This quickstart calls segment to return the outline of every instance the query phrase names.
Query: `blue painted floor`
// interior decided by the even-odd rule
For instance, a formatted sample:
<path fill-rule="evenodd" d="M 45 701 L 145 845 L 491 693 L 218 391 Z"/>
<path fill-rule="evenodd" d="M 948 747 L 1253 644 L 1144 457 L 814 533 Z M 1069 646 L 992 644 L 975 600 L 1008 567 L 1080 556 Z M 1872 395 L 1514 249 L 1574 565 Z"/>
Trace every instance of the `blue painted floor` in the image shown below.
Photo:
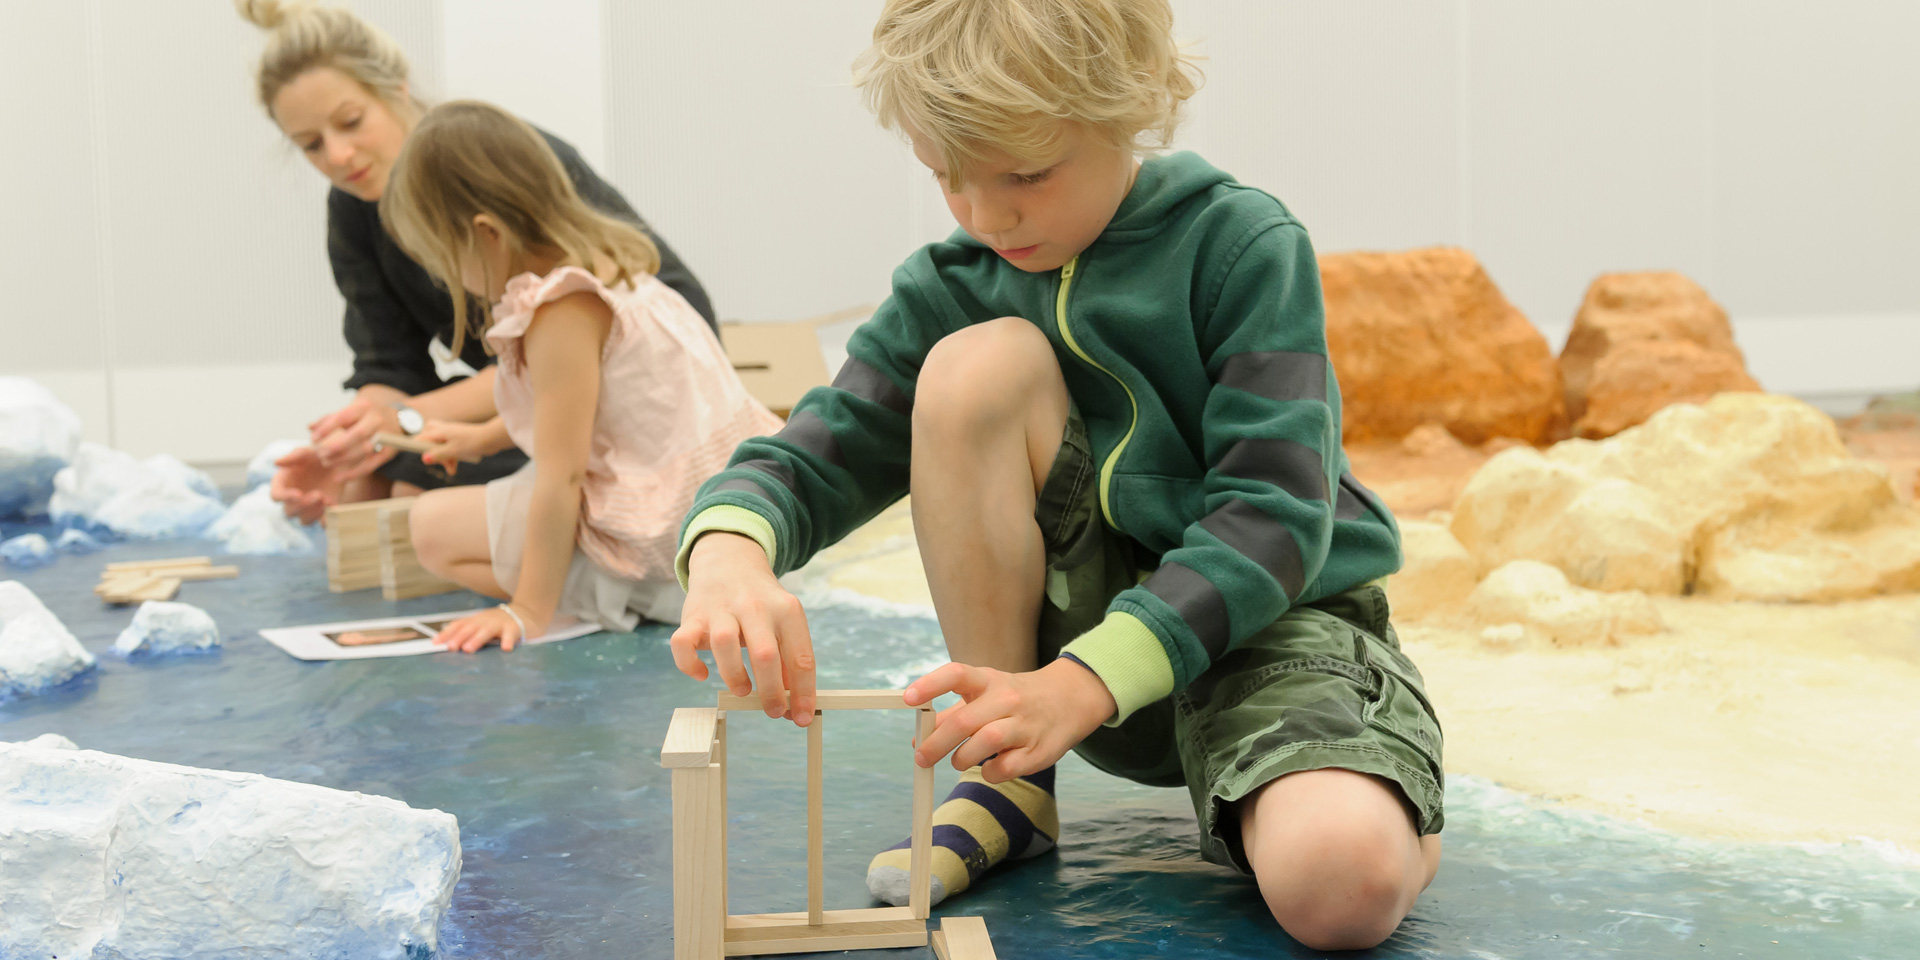
<path fill-rule="evenodd" d="M 216 655 L 130 663 L 103 655 L 99 669 L 49 694 L 0 705 L 0 741 L 59 732 L 86 748 L 174 763 L 242 771 L 383 795 L 455 813 L 460 823 L 466 866 L 440 939 L 443 957 L 646 958 L 671 956 L 669 787 L 657 753 L 672 708 L 711 703 L 712 690 L 673 671 L 662 627 L 517 651 L 317 664 L 296 662 L 256 636 L 259 627 L 472 607 L 479 599 L 463 593 L 386 605 L 375 591 L 330 595 L 319 557 L 239 558 L 240 579 L 186 584 L 178 599 L 207 608 L 222 626 L 228 645 Z M 1701 842 L 1535 802 L 1471 777 L 1451 780 L 1445 859 L 1437 880 L 1378 956 L 1447 958 L 1726 957 L 1920 957 L 1920 863 L 1870 844 L 1806 847 Z M 1059 851 L 1000 874 L 935 910 L 985 916 L 1001 957 L 1309 957 L 1268 919 L 1251 881 L 1199 860 L 1186 793 L 1114 781 L 1070 757 L 1059 776 L 1064 828 Z M 731 912 L 804 909 L 804 737 L 792 727 L 745 717 L 732 725 Z M 870 854 L 905 836 L 910 790 L 906 715 L 865 711 L 828 717 L 827 905 L 870 906 L 861 877 Z M 825 687 L 892 687 L 941 651 L 933 622 L 843 606 L 811 611 Z M 201 542 L 124 544 L 36 571 L 0 570 L 30 586 L 93 652 L 104 653 L 133 611 L 103 607 L 90 592 L 105 561 L 209 552 Z M 863 956 L 931 956 L 924 951 L 878 951 Z"/>

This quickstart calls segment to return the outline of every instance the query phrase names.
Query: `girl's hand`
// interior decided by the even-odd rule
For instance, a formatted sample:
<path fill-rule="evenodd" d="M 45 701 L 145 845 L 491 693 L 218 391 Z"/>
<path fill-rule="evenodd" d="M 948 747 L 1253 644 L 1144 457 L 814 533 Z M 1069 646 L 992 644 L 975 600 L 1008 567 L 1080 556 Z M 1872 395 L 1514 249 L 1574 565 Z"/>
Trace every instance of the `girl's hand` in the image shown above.
<path fill-rule="evenodd" d="M 1033 672 L 1015 673 L 957 663 L 944 665 L 909 685 L 903 697 L 909 705 L 924 704 L 945 693 L 958 693 L 965 702 L 938 712 L 935 729 L 915 751 L 916 765 L 930 767 L 951 750 L 955 768 L 963 771 L 980 764 L 985 781 L 999 783 L 1049 767 L 1114 714 L 1118 707 L 1103 681 L 1089 669 L 1063 657 Z"/>
<path fill-rule="evenodd" d="M 490 425 L 430 420 L 416 437 L 420 440 L 433 444 L 434 448 L 420 455 L 424 463 L 443 466 L 449 476 L 454 475 L 460 462 L 475 462 L 494 451 Z"/>
<path fill-rule="evenodd" d="M 518 622 L 505 609 L 495 607 L 447 624 L 434 639 L 434 643 L 451 651 L 474 653 L 498 639 L 503 651 L 511 651 L 524 639 Z M 527 623 L 527 632 L 536 637 L 545 632 L 546 624 L 538 621 L 522 608 L 514 607 L 513 612 L 518 614 Z"/>

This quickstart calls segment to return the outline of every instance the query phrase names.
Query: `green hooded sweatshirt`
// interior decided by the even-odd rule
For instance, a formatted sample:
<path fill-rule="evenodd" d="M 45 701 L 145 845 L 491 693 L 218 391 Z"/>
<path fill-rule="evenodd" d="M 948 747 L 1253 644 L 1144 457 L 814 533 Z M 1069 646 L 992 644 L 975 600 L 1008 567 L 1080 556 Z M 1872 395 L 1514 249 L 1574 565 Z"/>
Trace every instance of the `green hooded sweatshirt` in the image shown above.
<path fill-rule="evenodd" d="M 1027 274 L 963 232 L 919 250 L 893 274 L 893 293 L 847 343 L 848 359 L 832 385 L 807 392 L 780 433 L 740 444 L 727 469 L 704 484 L 683 530 L 678 569 L 684 586 L 691 543 L 706 531 L 727 530 L 758 540 L 777 574 L 795 569 L 903 496 L 908 490 L 912 407 L 919 370 L 937 340 L 972 324 L 1012 315 L 1032 321 L 1052 342 L 1069 393 L 1083 416 L 1099 465 L 1099 502 L 1104 522 L 1160 557 L 1153 574 L 1112 600 L 1104 621 L 1065 648 L 1101 677 L 1120 707 L 1111 724 L 1180 689 L 1289 609 L 1392 573 L 1400 564 L 1398 530 L 1389 511 L 1348 473 L 1341 438 L 1339 391 L 1327 354 L 1320 277 L 1306 231 L 1279 201 L 1230 177 L 1190 152 L 1144 161 L 1129 194 L 1095 242 L 1059 271 Z"/>

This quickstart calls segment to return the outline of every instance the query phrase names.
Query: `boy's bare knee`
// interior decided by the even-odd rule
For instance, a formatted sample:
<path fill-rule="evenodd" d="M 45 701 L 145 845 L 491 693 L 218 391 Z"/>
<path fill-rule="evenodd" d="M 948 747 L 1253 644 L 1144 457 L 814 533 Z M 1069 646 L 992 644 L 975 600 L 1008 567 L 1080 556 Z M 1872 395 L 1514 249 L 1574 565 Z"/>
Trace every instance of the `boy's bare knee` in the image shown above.
<path fill-rule="evenodd" d="M 1374 778 L 1338 770 L 1299 774 L 1274 782 L 1248 799 L 1242 822 L 1246 853 L 1272 914 L 1289 935 L 1310 948 L 1321 950 L 1366 949 L 1380 944 L 1397 928 L 1430 875 L 1423 846 L 1414 836 L 1396 797 Z"/>
<path fill-rule="evenodd" d="M 914 418 L 916 435 L 924 428 L 940 430 L 993 421 L 1023 410 L 1032 392 L 1059 378 L 1058 365 L 1046 336 L 1024 318 L 1008 317 L 973 325 L 942 338 L 930 350 L 917 379 Z"/>
<path fill-rule="evenodd" d="M 1289 935 L 1307 947 L 1318 950 L 1350 950 L 1371 948 L 1386 940 L 1399 925 L 1409 904 L 1405 866 L 1400 857 L 1382 851 L 1324 849 L 1304 852 L 1300 859 L 1272 864 L 1261 876 L 1261 890 L 1277 922 Z M 1269 881 L 1277 873 L 1285 878 Z"/>

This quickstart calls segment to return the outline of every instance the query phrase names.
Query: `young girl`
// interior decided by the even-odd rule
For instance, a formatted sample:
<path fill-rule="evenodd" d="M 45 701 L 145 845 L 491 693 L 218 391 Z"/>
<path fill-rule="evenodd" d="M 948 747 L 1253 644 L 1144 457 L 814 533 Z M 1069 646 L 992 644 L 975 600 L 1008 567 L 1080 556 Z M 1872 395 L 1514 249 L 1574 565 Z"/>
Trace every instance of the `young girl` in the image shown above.
<path fill-rule="evenodd" d="M 658 250 L 641 232 L 584 204 L 555 154 L 535 130 L 509 113 L 479 102 L 450 102 L 427 111 L 401 151 L 379 209 L 389 234 L 448 289 L 455 318 L 455 354 L 468 331 L 467 291 L 493 305 L 475 325 L 498 360 L 493 409 L 469 423 L 430 421 L 420 436 L 437 445 L 424 459 L 448 468 L 514 444 L 533 455 L 526 468 L 484 486 L 440 489 L 421 495 L 409 518 L 415 551 L 428 570 L 507 603 L 447 626 L 437 640 L 448 648 L 472 652 L 497 639 L 505 649 L 543 633 L 561 616 L 593 621 L 608 629 L 631 629 L 638 617 L 677 622 L 682 595 L 673 572 L 678 530 L 701 481 L 722 469 L 739 441 L 777 429 L 780 421 L 746 392 L 704 320 L 683 297 L 657 280 Z"/>

